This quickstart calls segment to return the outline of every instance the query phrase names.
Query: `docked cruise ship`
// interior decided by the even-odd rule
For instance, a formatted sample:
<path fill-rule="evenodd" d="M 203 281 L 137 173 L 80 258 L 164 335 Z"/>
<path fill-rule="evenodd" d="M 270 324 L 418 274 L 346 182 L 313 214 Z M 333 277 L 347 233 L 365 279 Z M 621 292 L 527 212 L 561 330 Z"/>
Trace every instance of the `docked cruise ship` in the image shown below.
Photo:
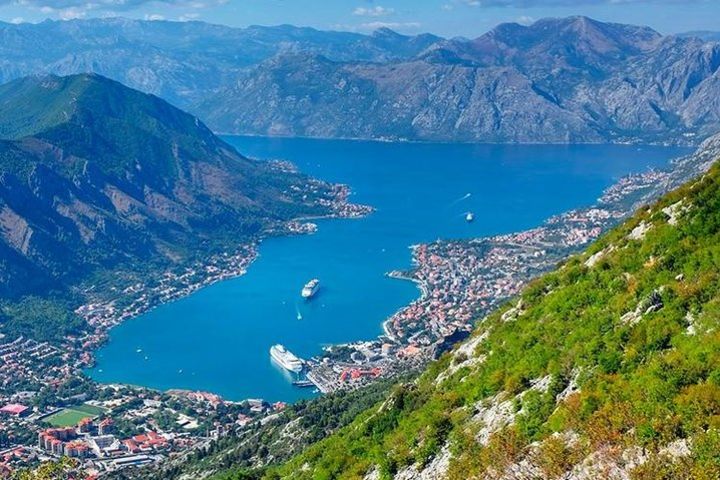
<path fill-rule="evenodd" d="M 313 279 L 307 283 L 303 288 L 301 292 L 301 297 L 308 299 L 312 297 L 316 294 L 319 289 L 319 285 L 320 283 L 318 279 Z"/>
<path fill-rule="evenodd" d="M 279 343 L 270 347 L 270 354 L 272 359 L 274 360 L 284 368 L 292 372 L 298 373 L 302 371 L 304 365 L 303 361 Z"/>

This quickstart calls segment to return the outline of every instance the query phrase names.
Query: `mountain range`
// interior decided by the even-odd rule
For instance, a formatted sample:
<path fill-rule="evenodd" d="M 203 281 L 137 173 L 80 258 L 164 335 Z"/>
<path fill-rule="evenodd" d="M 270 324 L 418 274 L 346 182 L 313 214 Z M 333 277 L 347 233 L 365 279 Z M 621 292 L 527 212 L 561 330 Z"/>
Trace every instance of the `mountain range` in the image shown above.
<path fill-rule="evenodd" d="M 198 23 L 140 22 L 113 19 L 0 27 L 0 63 L 6 80 L 41 71 L 0 86 L 0 306 L 34 293 L 48 298 L 53 290 L 71 290 L 84 280 L 129 269 L 146 274 L 234 247 L 297 217 L 332 214 L 335 186 L 303 176 L 284 163 L 255 161 L 242 156 L 210 130 L 200 119 L 169 104 L 162 96 L 203 116 L 214 130 L 265 134 L 427 140 L 522 142 L 633 142 L 694 143 L 719 129 L 720 46 L 697 37 L 663 36 L 648 28 L 603 23 L 577 17 L 542 20 L 530 26 L 506 24 L 474 40 L 400 36 L 386 29 L 369 36 L 288 27 L 231 29 Z M 131 468 L 115 477 L 250 479 L 534 479 L 716 479 L 720 477 L 720 166 L 706 169 L 720 151 L 720 135 L 707 140 L 699 153 L 673 165 L 675 174 L 651 192 L 670 186 L 689 171 L 704 174 L 659 199 L 652 193 L 632 217 L 550 273 L 530 283 L 515 300 L 477 321 L 473 336 L 431 364 L 418 378 L 409 372 L 386 391 L 386 384 L 299 404 L 248 426 L 248 437 L 226 437 L 191 454 L 175 456 L 162 477 Z M 42 314 L 22 319 L 54 330 L 63 311 L 32 303 Z M 144 93 L 94 73 L 54 76 L 75 71 L 99 71 L 152 93 Z M 0 323 L 10 322 L 7 308 L 1 308 Z"/>
<path fill-rule="evenodd" d="M 584 17 L 539 20 L 532 25 L 504 24 L 475 39 L 444 39 L 433 35 L 403 36 L 384 28 L 370 35 L 342 32 L 327 32 L 293 26 L 233 28 L 194 22 L 157 22 L 121 19 L 99 19 L 0 26 L 0 82 L 37 72 L 63 74 L 93 71 L 162 97 L 202 118 L 215 131 L 239 134 L 483 142 L 641 142 L 695 144 L 720 128 L 718 103 L 720 84 L 720 46 L 707 35 L 664 36 L 649 28 L 600 22 Z"/>
<path fill-rule="evenodd" d="M 36 24 L 12 24 L 0 22 L 0 83 L 32 74 L 45 73 L 60 75 L 93 72 L 116 80 L 130 87 L 160 96 L 181 108 L 206 97 L 219 88 L 233 84 L 242 68 L 257 64 L 280 53 L 293 52 L 313 52 L 334 60 L 383 62 L 413 57 L 440 38 L 430 35 L 406 37 L 384 29 L 371 36 L 342 32 L 324 32 L 313 29 L 284 25 L 273 27 L 253 26 L 241 29 L 198 22 L 147 21 L 116 18 L 63 21 L 46 21 Z"/>
<path fill-rule="evenodd" d="M 720 76 L 720 45 L 693 38 L 665 37 L 648 28 L 602 23 L 582 17 L 541 20 L 528 27 L 515 24 L 505 24 L 474 40 L 441 40 L 412 59 L 384 63 L 340 62 L 317 55 L 282 54 L 244 71 L 235 85 L 192 107 L 216 129 L 226 132 L 309 136 L 500 142 L 691 142 L 715 132 L 719 126 L 717 92 Z"/>
<path fill-rule="evenodd" d="M 329 207 L 318 204 L 318 199 L 332 199 L 331 186 L 308 178 L 276 164 L 247 159 L 217 137 L 196 118 L 157 98 L 92 73 L 64 77 L 44 76 L 23 78 L 0 87 L 0 292 L 5 299 L 55 289 L 67 290 L 89 275 L 122 267 L 141 270 L 179 264 L 223 249 L 230 250 L 263 232 L 297 216 L 329 214 Z"/>

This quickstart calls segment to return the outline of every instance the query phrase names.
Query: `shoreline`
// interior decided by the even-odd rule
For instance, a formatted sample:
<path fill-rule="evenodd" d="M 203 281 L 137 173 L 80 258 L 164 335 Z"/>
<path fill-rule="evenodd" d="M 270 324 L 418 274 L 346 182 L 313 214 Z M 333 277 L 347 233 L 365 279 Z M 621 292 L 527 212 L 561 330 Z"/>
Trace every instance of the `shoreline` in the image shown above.
<path fill-rule="evenodd" d="M 410 271 L 393 270 L 385 274 L 389 278 L 414 283 L 420 292 L 420 297 L 414 300 L 407 305 L 401 307 L 382 322 L 382 328 L 386 337 L 397 343 L 401 343 L 399 341 L 391 331 L 389 327 L 391 321 L 394 316 L 410 306 L 412 303 L 425 301 L 430 293 L 429 286 L 426 282 L 415 278 L 410 275 Z M 415 264 L 415 257 L 414 250 L 417 246 L 415 245 L 410 247 L 413 251 L 413 269 L 418 268 Z"/>
<path fill-rule="evenodd" d="M 97 366 L 96 352 L 109 341 L 111 329 L 125 322 L 144 315 L 161 306 L 187 297 L 205 288 L 227 280 L 237 279 L 245 275 L 250 267 L 260 257 L 259 248 L 264 241 L 274 237 L 288 237 L 314 234 L 317 230 L 317 226 L 307 220 L 359 219 L 374 212 L 374 207 L 347 202 L 350 190 L 347 185 L 336 184 L 336 199 L 329 207 L 334 210 L 325 215 L 298 217 L 285 221 L 278 230 L 269 229 L 246 243 L 238 245 L 234 253 L 225 252 L 213 255 L 186 268 L 191 269 L 204 270 L 212 273 L 196 281 L 177 286 L 167 286 L 159 292 L 158 288 L 131 290 L 135 297 L 128 306 L 118 312 L 113 305 L 120 300 L 128 300 L 127 293 L 134 285 L 127 286 L 119 296 L 97 303 L 86 303 L 78 307 L 75 311 L 90 327 L 96 329 L 90 335 L 80 352 L 88 360 L 76 367 L 81 372 Z M 128 384 L 128 386 L 160 391 L 164 391 L 145 386 Z M 226 265 L 228 259 L 236 262 L 229 267 L 216 267 L 217 264 Z M 148 297 L 160 293 L 158 300 L 147 301 Z M 166 271 L 159 278 L 167 278 L 173 273 Z M 106 381 L 97 383 L 107 385 Z"/>
<path fill-rule="evenodd" d="M 306 140 L 363 142 L 416 144 L 421 145 L 434 144 L 447 145 L 451 144 L 460 145 L 478 145 L 501 146 L 505 145 L 516 146 L 544 146 L 597 145 L 614 145 L 637 146 L 698 148 L 706 139 L 684 142 L 679 141 L 673 142 L 650 142 L 639 139 L 613 142 L 609 141 L 585 142 L 517 142 L 500 141 L 496 142 L 487 141 L 453 140 L 414 139 L 387 137 L 353 137 L 293 135 L 240 133 L 233 133 L 213 131 L 214 134 L 220 137 L 269 138 L 283 140 L 291 140 L 295 139 Z"/>
<path fill-rule="evenodd" d="M 707 170 L 714 159 L 714 150 L 720 151 L 720 146 L 706 145 L 694 153 L 673 159 L 661 170 L 651 168 L 625 175 L 607 187 L 592 205 L 573 209 L 548 218 L 539 226 L 518 232 L 465 240 L 443 240 L 412 246 L 412 269 L 388 271 L 387 276 L 415 282 L 422 291 L 422 296 L 402 308 L 382 322 L 383 335 L 376 338 L 337 346 L 355 351 L 348 357 L 338 358 L 330 347 L 324 356 L 312 358 L 311 369 L 313 380 L 322 391 L 353 389 L 368 383 L 364 377 L 348 382 L 332 380 L 333 370 L 326 363 L 359 371 L 371 369 L 382 372 L 380 376 L 390 376 L 408 362 L 424 363 L 438 356 L 469 335 L 477 321 L 519 293 L 528 281 L 554 268 L 558 263 L 579 252 L 643 205 Z M 396 346 L 385 344 L 383 337 L 393 342 Z M 356 366 L 348 367 L 352 361 Z"/>
<path fill-rule="evenodd" d="M 500 248 L 528 248 L 527 235 L 546 235 L 550 229 L 552 234 L 562 229 L 567 218 L 577 223 L 578 212 L 595 213 L 607 195 L 626 183 L 631 184 L 641 182 L 647 175 L 657 175 L 655 169 L 627 175 L 608 187 L 592 207 L 570 211 L 547 220 L 542 226 L 518 233 L 479 239 L 444 241 L 410 246 L 412 253 L 412 267 L 407 270 L 396 270 L 385 273 L 388 277 L 414 282 L 421 293 L 419 298 L 400 308 L 381 323 L 383 335 L 402 351 L 408 347 L 417 346 L 420 351 L 418 358 L 426 354 L 425 350 L 460 331 L 470 330 L 471 316 L 465 312 L 461 318 L 454 318 L 449 322 L 436 322 L 432 336 L 418 336 L 416 331 L 411 331 L 409 336 L 404 330 L 399 331 L 395 323 L 405 315 L 412 317 L 422 324 L 428 321 L 422 314 L 411 312 L 413 308 L 427 305 L 432 299 L 432 286 L 426 278 L 418 277 L 418 272 L 427 267 L 417 253 L 428 246 L 440 247 L 446 245 L 506 243 Z M 239 269 L 233 268 L 217 271 L 215 276 L 209 279 L 205 277 L 196 283 L 186 285 L 149 307 L 138 309 L 126 315 L 121 315 L 119 321 L 110 326 L 110 329 L 121 322 L 143 314 L 162 304 L 182 298 L 217 282 L 242 276 L 259 255 L 258 248 L 262 241 L 280 232 L 271 232 L 254 240 L 251 245 L 252 254 L 243 258 L 244 262 Z M 373 212 L 373 208 L 349 203 L 350 187 L 337 183 L 335 211 L 327 215 L 299 217 L 289 221 L 285 225 L 311 220 L 323 220 L 341 218 L 350 219 L 361 218 Z M 456 299 L 459 304 L 471 303 L 475 312 L 489 310 L 516 293 L 524 281 L 515 279 L 514 284 L 503 287 L 504 293 L 496 291 L 484 300 L 473 302 L 463 297 Z M 608 225 L 621 217 L 617 212 L 608 212 L 601 209 L 606 215 L 601 218 L 579 218 L 580 223 L 593 224 L 586 230 L 592 233 L 579 243 L 574 240 L 576 247 L 585 245 L 600 234 L 603 229 L 598 224 Z M 330 357 L 329 353 L 335 348 L 382 342 L 382 336 L 353 343 L 332 345 L 308 361 L 310 372 Z M 539 263 L 529 272 L 524 272 L 522 277 L 540 273 L 549 267 Z M 394 350 L 395 357 L 383 356 L 388 361 L 380 367 L 387 370 L 388 364 L 404 360 Z M 539 250 L 553 244 L 544 240 L 529 248 Z M 349 365 L 348 359 L 333 360 L 336 365 Z M 100 344 L 91 346 L 91 354 L 95 353 Z M 284 234 L 311 233 L 313 231 L 290 232 Z M 672 166 L 688 156 L 671 161 Z M 361 209 L 352 211 L 343 210 L 352 207 Z M 480 271 L 478 275 L 482 276 L 488 272 Z M 550 256 L 556 260 L 565 257 Z M 239 250 L 249 245 L 241 245 Z M 108 328 L 104 333 L 107 338 Z"/>

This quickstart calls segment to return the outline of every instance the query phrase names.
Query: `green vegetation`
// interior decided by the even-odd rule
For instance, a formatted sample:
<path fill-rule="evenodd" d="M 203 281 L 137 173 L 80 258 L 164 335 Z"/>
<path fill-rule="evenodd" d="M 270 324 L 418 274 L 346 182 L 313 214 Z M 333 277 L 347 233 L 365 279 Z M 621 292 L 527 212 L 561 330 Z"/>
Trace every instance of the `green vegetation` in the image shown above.
<path fill-rule="evenodd" d="M 86 418 L 90 418 L 93 416 L 83 412 L 71 409 L 65 409 L 46 418 L 45 421 L 54 427 L 69 427 L 77 425 L 82 420 Z"/>
<path fill-rule="evenodd" d="M 55 427 L 68 427 L 77 425 L 82 420 L 86 418 L 95 418 L 103 414 L 106 411 L 101 408 L 90 405 L 83 404 L 81 405 L 64 409 L 44 419 L 44 421 Z"/>
<path fill-rule="evenodd" d="M 87 325 L 81 318 L 74 314 L 70 305 L 70 300 L 62 300 L 32 296 L 28 296 L 16 302 L 5 302 L 0 305 L 0 326 L 3 332 L 13 337 L 22 336 L 40 341 L 62 341 L 67 335 L 77 335 L 83 332 Z"/>
<path fill-rule="evenodd" d="M 80 475 L 77 470 L 79 462 L 75 459 L 65 457 L 57 461 L 46 462 L 37 468 L 33 469 L 25 469 L 19 470 L 13 473 L 11 479 L 14 480 L 70 480 L 76 478 Z"/>
<path fill-rule="evenodd" d="M 184 154 L 195 154 L 213 135 L 205 128 L 199 128 L 194 117 L 169 106 L 160 99 L 123 86 L 116 82 L 97 75 L 74 75 L 62 77 L 48 75 L 44 77 L 26 77 L 0 86 L 0 139 L 15 140 L 35 136 L 58 145 L 63 145 L 78 158 L 64 165 L 66 174 L 82 174 L 84 159 L 91 159 L 107 173 L 122 175 L 140 159 L 146 159 L 147 179 L 155 178 L 159 183 L 174 180 L 179 174 L 173 154 L 173 143 Z"/>
<path fill-rule="evenodd" d="M 244 479 L 259 478 L 264 470 L 261 465 L 285 461 L 308 446 L 325 438 L 337 429 L 349 424 L 361 413 L 384 399 L 392 381 L 383 380 L 356 391 L 326 395 L 312 400 L 301 401 L 288 406 L 280 415 L 271 421 L 262 423 L 256 422 L 243 431 L 239 437 L 230 436 L 213 443 L 207 450 L 194 452 L 189 460 L 181 465 L 174 465 L 149 474 L 146 470 L 135 477 L 132 473 L 120 472 L 112 477 L 117 479 L 136 478 L 161 478 L 166 479 L 199 477 L 197 472 L 210 471 L 224 471 L 218 478 L 225 479 Z M 412 379 L 414 375 L 410 373 L 404 380 Z"/>
<path fill-rule="evenodd" d="M 106 409 L 92 405 L 87 404 L 83 404 L 73 407 L 71 409 L 88 414 L 94 417 L 96 417 L 106 413 Z"/>
<path fill-rule="evenodd" d="M 507 468 L 524 459 L 541 478 L 560 478 L 594 453 L 610 463 L 637 446 L 648 460 L 629 471 L 631 479 L 720 479 L 720 167 L 715 166 L 706 176 L 672 193 L 605 236 L 584 254 L 572 257 L 557 270 L 531 283 L 517 300 L 479 322 L 475 336 L 474 362 L 463 355 L 445 354 L 415 382 L 397 384 L 385 401 L 359 414 L 354 421 L 285 464 L 262 472 L 266 479 L 357 479 L 375 469 L 386 479 L 407 466 L 427 466 L 446 445 L 452 455 L 446 476 L 450 479 L 500 478 Z M 501 410 L 505 401 L 507 420 L 482 437 L 483 424 L 477 414 Z M 218 479 L 239 479 L 261 474 L 241 470 L 219 474 Z M 686 454 L 672 455 L 663 452 L 675 442 L 687 446 Z M 585 264 L 590 255 L 600 252 L 600 260 L 590 267 Z"/>
<path fill-rule="evenodd" d="M 21 335 L 44 341 L 59 342 L 66 336 L 79 334 L 86 326 L 71 312 L 84 303 L 112 298 L 130 285 L 141 283 L 148 291 L 160 281 L 164 272 L 197 269 L 198 282 L 208 277 L 201 265 L 218 254 L 231 254 L 267 235 L 286 232 L 286 222 L 294 218 L 327 215 L 333 210 L 327 204 L 338 195 L 334 187 L 272 163 L 246 159 L 214 134 L 199 120 L 152 95 L 144 94 L 96 74 L 27 77 L 0 86 L 0 165 L 4 187 L 0 192 L 4 229 L 0 244 L 0 330 L 11 338 Z M 160 294 L 149 292 L 147 302 L 154 303 Z"/>

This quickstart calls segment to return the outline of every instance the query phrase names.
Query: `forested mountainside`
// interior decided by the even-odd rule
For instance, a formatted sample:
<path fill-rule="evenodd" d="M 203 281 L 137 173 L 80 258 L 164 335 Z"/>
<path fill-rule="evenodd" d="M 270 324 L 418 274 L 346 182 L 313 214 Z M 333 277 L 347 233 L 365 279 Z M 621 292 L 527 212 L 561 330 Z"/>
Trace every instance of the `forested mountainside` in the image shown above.
<path fill-rule="evenodd" d="M 279 229 L 287 221 L 298 216 L 329 214 L 336 193 L 333 186 L 299 175 L 286 165 L 249 160 L 218 138 L 196 118 L 177 109 L 157 97 L 142 93 L 97 75 L 78 75 L 66 77 L 44 76 L 21 79 L 0 87 L 0 293 L 5 300 L 16 300 L 25 295 L 55 291 L 69 292 L 81 281 L 99 273 L 123 268 L 138 271 L 158 270 L 220 251 L 231 251 L 268 229 Z M 65 317 L 55 310 L 43 313 L 52 318 Z"/>
<path fill-rule="evenodd" d="M 196 22 L 164 22 L 120 19 L 99 19 L 0 26 L 0 82 L 37 72 L 61 74 L 96 72 L 168 100 L 195 113 L 215 131 L 243 134 L 455 141 L 569 143 L 574 142 L 618 142 L 697 143 L 720 128 L 718 103 L 720 47 L 709 35 L 664 36 L 649 28 L 600 22 L 584 17 L 541 20 L 530 26 L 506 23 L 475 39 L 444 39 L 431 35 L 403 36 L 384 28 L 370 35 L 342 32 L 325 32 L 293 26 L 233 28 Z"/>

